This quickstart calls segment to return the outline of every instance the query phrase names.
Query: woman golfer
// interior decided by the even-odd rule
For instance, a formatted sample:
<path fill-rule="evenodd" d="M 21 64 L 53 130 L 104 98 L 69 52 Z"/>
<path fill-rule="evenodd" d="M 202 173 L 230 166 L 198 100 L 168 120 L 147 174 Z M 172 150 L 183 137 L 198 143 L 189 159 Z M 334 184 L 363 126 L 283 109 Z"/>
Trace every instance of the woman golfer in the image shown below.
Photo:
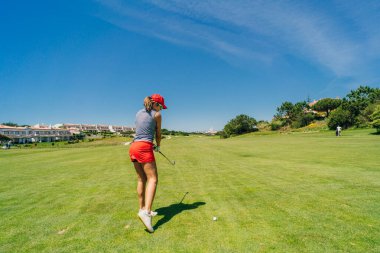
<path fill-rule="evenodd" d="M 141 220 L 149 232 L 154 232 L 151 222 L 153 215 L 154 217 L 157 213 L 151 210 L 153 201 L 155 196 L 156 188 L 158 180 L 157 168 L 153 151 L 159 151 L 161 139 L 161 124 L 162 118 L 160 110 L 167 108 L 164 102 L 164 98 L 158 93 L 144 99 L 144 108 L 137 112 L 136 117 L 136 134 L 133 142 L 131 145 L 129 153 L 138 177 L 137 190 L 139 202 L 139 208 L 138 216 Z M 156 145 L 153 144 L 154 136 L 156 141 Z"/>

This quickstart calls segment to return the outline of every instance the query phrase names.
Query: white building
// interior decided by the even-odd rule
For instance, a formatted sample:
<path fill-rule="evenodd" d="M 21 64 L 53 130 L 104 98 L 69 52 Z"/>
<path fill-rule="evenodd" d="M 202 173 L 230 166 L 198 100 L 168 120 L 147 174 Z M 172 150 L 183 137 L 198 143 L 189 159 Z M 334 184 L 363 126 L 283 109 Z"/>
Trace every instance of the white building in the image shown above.
<path fill-rule="evenodd" d="M 98 131 L 97 126 L 98 125 L 92 124 L 81 124 L 81 127 L 83 131 Z"/>
<path fill-rule="evenodd" d="M 118 132 L 117 133 L 130 131 L 134 132 L 135 130 L 135 128 L 124 126 L 110 126 L 114 132 Z"/>
<path fill-rule="evenodd" d="M 111 125 L 91 124 L 75 124 L 63 123 L 65 124 L 60 124 L 63 129 L 67 129 L 71 131 L 72 133 L 76 132 L 78 133 L 82 131 L 104 132 L 110 131 L 111 132 L 116 133 L 114 132 L 119 133 L 129 131 L 135 131 L 135 128 L 130 127 L 126 126 L 115 126 Z"/>
<path fill-rule="evenodd" d="M 81 124 L 74 124 L 67 123 L 63 124 L 58 124 L 61 125 L 61 128 L 68 129 L 72 128 L 75 129 L 82 130 Z"/>
<path fill-rule="evenodd" d="M 42 127 L 14 127 L 10 126 L 0 125 L 0 134 L 11 138 L 14 143 L 21 143 L 44 142 L 48 142 L 65 140 L 69 140 L 72 135 L 68 130 L 49 127 L 44 126 Z"/>
<path fill-rule="evenodd" d="M 218 131 L 217 131 L 212 128 L 209 129 L 209 130 L 204 133 L 207 135 L 213 135 L 217 134 Z"/>
<path fill-rule="evenodd" d="M 100 124 L 96 125 L 98 133 L 99 132 L 106 132 L 110 131 L 110 126 L 108 125 L 98 125 Z"/>

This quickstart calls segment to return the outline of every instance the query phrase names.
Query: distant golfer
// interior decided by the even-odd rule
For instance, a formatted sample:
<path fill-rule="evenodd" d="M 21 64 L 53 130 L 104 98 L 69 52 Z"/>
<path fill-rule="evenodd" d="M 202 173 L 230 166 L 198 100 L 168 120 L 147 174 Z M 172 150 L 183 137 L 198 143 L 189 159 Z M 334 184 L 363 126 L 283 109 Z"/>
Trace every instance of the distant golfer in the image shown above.
<path fill-rule="evenodd" d="M 337 136 L 341 136 L 341 134 L 342 128 L 338 125 L 336 130 L 336 134 Z"/>
<path fill-rule="evenodd" d="M 138 178 L 137 189 L 139 204 L 139 209 L 138 216 L 141 220 L 149 232 L 154 232 L 151 220 L 157 213 L 151 210 L 153 201 L 154 200 L 158 178 L 157 168 L 153 151 L 159 151 L 161 139 L 161 126 L 162 118 L 160 110 L 167 108 L 164 102 L 164 98 L 159 94 L 155 94 L 144 99 L 144 108 L 138 111 L 136 115 L 136 134 L 129 151 L 130 157 L 134 165 Z M 156 141 L 156 145 L 153 145 L 154 137 Z"/>

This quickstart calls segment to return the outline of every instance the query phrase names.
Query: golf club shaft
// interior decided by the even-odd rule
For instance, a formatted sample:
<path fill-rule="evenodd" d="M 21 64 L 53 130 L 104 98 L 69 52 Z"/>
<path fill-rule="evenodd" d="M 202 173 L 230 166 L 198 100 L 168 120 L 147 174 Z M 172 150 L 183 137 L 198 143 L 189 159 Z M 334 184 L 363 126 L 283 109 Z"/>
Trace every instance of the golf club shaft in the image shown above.
<path fill-rule="evenodd" d="M 173 162 L 160 151 L 157 151 L 163 156 L 173 165 L 175 164 L 175 161 L 173 161 Z"/>
<path fill-rule="evenodd" d="M 180 205 L 182 203 L 186 196 L 189 192 L 186 192 L 183 197 L 179 203 Z"/>

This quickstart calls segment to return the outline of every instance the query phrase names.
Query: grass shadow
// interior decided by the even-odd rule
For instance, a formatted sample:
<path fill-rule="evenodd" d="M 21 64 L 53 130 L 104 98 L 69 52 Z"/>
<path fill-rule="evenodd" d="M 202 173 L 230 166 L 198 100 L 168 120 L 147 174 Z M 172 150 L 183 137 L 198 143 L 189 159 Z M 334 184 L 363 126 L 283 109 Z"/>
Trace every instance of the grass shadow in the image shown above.
<path fill-rule="evenodd" d="M 159 215 L 163 215 L 163 217 L 159 220 L 157 222 L 154 226 L 155 231 L 158 227 L 159 227 L 168 222 L 175 216 L 186 210 L 190 210 L 198 208 L 198 207 L 207 204 L 204 202 L 195 202 L 191 204 L 185 204 L 181 202 L 179 203 L 171 204 L 171 205 L 154 210 L 157 211 Z"/>

